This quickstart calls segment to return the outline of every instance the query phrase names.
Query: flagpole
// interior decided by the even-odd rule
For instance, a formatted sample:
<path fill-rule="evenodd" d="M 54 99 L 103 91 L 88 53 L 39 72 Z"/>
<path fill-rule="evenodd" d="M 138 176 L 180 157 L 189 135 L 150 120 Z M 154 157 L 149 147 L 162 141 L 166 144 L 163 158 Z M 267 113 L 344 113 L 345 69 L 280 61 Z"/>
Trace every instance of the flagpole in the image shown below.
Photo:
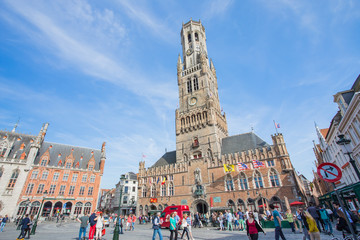
<path fill-rule="evenodd" d="M 277 126 L 276 125 L 275 120 L 273 120 L 274 125 L 276 132 L 277 135 L 278 133 Z"/>

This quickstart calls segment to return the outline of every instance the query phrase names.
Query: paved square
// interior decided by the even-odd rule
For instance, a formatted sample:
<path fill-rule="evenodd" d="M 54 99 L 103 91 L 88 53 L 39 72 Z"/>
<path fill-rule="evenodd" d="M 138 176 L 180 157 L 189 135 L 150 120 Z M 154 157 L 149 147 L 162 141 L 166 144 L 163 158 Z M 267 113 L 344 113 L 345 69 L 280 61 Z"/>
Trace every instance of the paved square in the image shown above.
<path fill-rule="evenodd" d="M 53 222 L 45 222 L 38 225 L 37 231 L 36 235 L 30 237 L 34 240 L 74 240 L 78 238 L 79 222 L 67 222 L 60 225 Z M 225 231 L 219 231 L 212 227 L 208 228 L 197 228 L 193 229 L 193 235 L 195 240 L 205 240 L 210 239 L 229 240 L 242 239 L 247 240 L 246 232 L 235 231 L 231 232 Z M 120 235 L 120 239 L 129 240 L 133 240 L 152 239 L 152 234 L 151 223 L 146 225 L 135 225 L 135 231 L 125 231 L 124 234 Z M 5 227 L 5 231 L 0 233 L 0 240 L 15 240 L 21 232 L 17 230 L 12 222 Z M 302 240 L 302 234 L 293 234 L 290 229 L 283 229 L 287 240 Z M 274 240 L 274 229 L 265 229 L 267 234 L 259 234 L 259 240 Z M 111 240 L 113 236 L 113 226 L 106 228 L 106 235 L 101 239 L 106 240 Z M 168 229 L 162 229 L 162 233 L 165 240 L 169 239 L 170 233 Z M 322 240 L 330 240 L 332 237 L 322 234 L 321 237 Z M 334 236 L 341 236 L 340 232 L 336 231 Z"/>

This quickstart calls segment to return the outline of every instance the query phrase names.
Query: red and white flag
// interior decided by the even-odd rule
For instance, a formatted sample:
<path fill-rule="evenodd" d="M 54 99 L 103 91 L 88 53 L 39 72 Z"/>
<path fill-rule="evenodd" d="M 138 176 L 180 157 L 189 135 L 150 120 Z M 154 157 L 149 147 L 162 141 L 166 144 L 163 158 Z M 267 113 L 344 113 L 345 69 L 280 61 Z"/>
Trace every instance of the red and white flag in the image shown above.
<path fill-rule="evenodd" d="M 249 168 L 246 164 L 239 162 L 238 163 L 238 171 L 242 171 L 250 169 Z"/>
<path fill-rule="evenodd" d="M 254 168 L 265 167 L 265 165 L 261 162 L 257 160 L 253 159 L 253 164 Z"/>

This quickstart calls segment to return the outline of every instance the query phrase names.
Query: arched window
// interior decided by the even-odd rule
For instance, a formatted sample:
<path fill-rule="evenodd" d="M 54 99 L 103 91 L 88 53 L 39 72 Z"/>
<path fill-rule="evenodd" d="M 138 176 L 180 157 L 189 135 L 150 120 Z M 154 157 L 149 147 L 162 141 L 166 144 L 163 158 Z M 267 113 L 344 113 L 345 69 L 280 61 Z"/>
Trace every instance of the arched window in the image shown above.
<path fill-rule="evenodd" d="M 261 176 L 260 172 L 256 171 L 255 170 L 254 177 L 255 188 L 262 188 L 264 187 L 263 184 L 262 176 Z"/>
<path fill-rule="evenodd" d="M 158 210 L 161 211 L 163 210 L 163 206 L 161 204 L 158 206 Z"/>
<path fill-rule="evenodd" d="M 184 161 L 187 162 L 188 161 L 188 157 L 185 153 L 184 155 Z"/>
<path fill-rule="evenodd" d="M 190 78 L 187 82 L 187 89 L 188 93 L 191 93 L 192 91 L 192 86 Z"/>
<path fill-rule="evenodd" d="M 197 31 L 195 34 L 195 41 L 199 41 L 199 37 Z"/>
<path fill-rule="evenodd" d="M 248 189 L 248 185 L 247 178 L 245 174 L 246 173 L 241 172 L 239 175 L 239 189 L 242 190 L 246 190 Z"/>
<path fill-rule="evenodd" d="M 246 211 L 246 207 L 244 201 L 242 199 L 238 199 L 237 201 L 238 209 L 239 207 L 240 211 L 245 212 Z"/>
<path fill-rule="evenodd" d="M 170 183 L 169 184 L 169 196 L 174 196 L 174 187 L 172 182 Z"/>
<path fill-rule="evenodd" d="M 84 210 L 84 214 L 89 214 L 91 210 L 91 203 L 89 202 L 88 201 L 85 205 Z"/>
<path fill-rule="evenodd" d="M 30 213 L 28 214 L 32 215 L 36 215 L 38 213 L 40 206 L 40 202 L 38 201 L 36 201 L 31 204 Z"/>
<path fill-rule="evenodd" d="M 146 197 L 147 193 L 147 189 L 146 186 L 143 186 L 142 189 L 142 197 Z"/>
<path fill-rule="evenodd" d="M 156 186 L 154 183 L 151 188 L 151 197 L 155 197 L 156 195 Z"/>
<path fill-rule="evenodd" d="M 196 75 L 194 78 L 193 84 L 194 88 L 194 92 L 195 91 L 199 90 L 198 79 Z"/>
<path fill-rule="evenodd" d="M 15 185 L 19 174 L 19 170 L 14 170 L 9 181 L 8 188 L 14 188 Z"/>
<path fill-rule="evenodd" d="M 81 202 L 77 202 L 75 205 L 75 207 L 74 214 L 77 215 L 81 214 L 83 206 L 83 203 Z"/>
<path fill-rule="evenodd" d="M 26 213 L 29 205 L 29 202 L 24 201 L 20 203 L 17 215 L 22 215 Z"/>
<path fill-rule="evenodd" d="M 274 187 L 279 187 L 280 185 L 280 184 L 279 180 L 278 175 L 274 169 L 271 169 L 269 174 L 270 182 L 271 186 Z"/>
<path fill-rule="evenodd" d="M 225 176 L 225 190 L 228 191 L 234 191 L 233 179 L 232 178 L 230 174 L 229 174 Z"/>
<path fill-rule="evenodd" d="M 185 119 L 183 118 L 181 118 L 181 127 L 184 128 L 185 126 Z"/>
<path fill-rule="evenodd" d="M 189 32 L 188 37 L 188 42 L 191 43 L 191 34 Z"/>
<path fill-rule="evenodd" d="M 166 185 L 164 184 L 162 185 L 161 186 L 161 196 L 166 196 Z"/>
<path fill-rule="evenodd" d="M 5 156 L 8 146 L 8 145 L 6 141 L 5 141 L 1 143 L 0 146 L 0 157 L 7 157 Z"/>

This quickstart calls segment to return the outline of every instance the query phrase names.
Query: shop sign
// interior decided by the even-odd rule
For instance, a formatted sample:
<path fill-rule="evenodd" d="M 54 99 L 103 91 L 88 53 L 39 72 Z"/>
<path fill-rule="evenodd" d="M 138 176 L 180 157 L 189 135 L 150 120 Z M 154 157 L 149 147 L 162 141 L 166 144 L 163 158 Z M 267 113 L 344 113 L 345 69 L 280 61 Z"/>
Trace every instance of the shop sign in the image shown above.
<path fill-rule="evenodd" d="M 214 203 L 220 203 L 221 201 L 221 197 L 214 197 L 213 199 Z"/>
<path fill-rule="evenodd" d="M 150 203 L 157 203 L 157 198 L 150 198 Z"/>

